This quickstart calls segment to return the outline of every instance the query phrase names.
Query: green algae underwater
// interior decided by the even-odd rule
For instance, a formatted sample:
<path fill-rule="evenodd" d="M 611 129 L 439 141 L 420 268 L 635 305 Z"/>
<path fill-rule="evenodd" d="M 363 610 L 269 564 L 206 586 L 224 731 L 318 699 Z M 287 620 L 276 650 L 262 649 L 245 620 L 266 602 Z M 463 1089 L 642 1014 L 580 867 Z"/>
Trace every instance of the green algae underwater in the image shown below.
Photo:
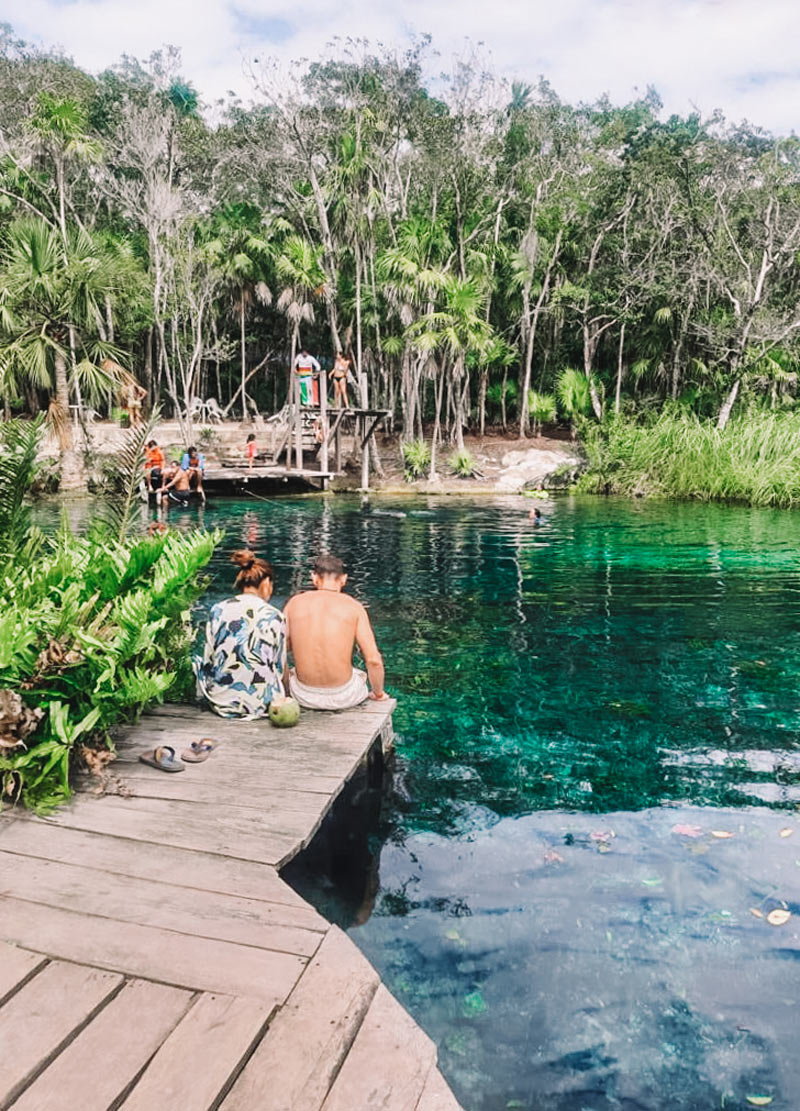
<path fill-rule="evenodd" d="M 662 1111 L 765 1106 L 781 1111 L 800 1107 L 800 1063 L 795 1044 L 800 978 L 800 698 L 800 515 L 788 511 L 590 498 L 544 501 L 542 524 L 532 525 L 526 499 L 335 499 L 220 502 L 205 513 L 205 525 L 226 527 L 226 542 L 215 558 L 211 598 L 230 590 L 229 551 L 246 543 L 274 561 L 278 601 L 305 584 L 312 555 L 322 548 L 340 554 L 350 570 L 350 591 L 368 604 L 387 666 L 387 687 L 400 699 L 395 717 L 398 761 L 391 804 L 371 836 L 371 857 L 355 901 L 322 882 L 308 893 L 328 916 L 341 923 L 379 969 L 386 983 L 439 1045 L 441 1067 L 466 1111 Z"/>

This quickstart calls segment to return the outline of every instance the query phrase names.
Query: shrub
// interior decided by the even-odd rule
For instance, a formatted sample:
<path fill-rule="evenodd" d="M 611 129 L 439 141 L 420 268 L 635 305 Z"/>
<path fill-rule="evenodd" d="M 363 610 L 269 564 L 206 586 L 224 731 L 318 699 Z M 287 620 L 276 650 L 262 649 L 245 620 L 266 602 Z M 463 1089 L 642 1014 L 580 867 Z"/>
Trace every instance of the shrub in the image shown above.
<path fill-rule="evenodd" d="M 471 453 L 467 450 L 453 452 L 449 459 L 449 465 L 453 473 L 462 478 L 469 478 L 475 473 L 475 460 Z"/>
<path fill-rule="evenodd" d="M 411 481 L 425 476 L 430 466 L 431 460 L 431 450 L 424 440 L 415 440 L 401 444 L 406 480 Z"/>
<path fill-rule="evenodd" d="M 200 575 L 221 535 L 216 533 L 162 534 L 128 539 L 124 516 L 128 511 L 125 497 L 112 522 L 98 522 L 86 537 L 73 536 L 65 520 L 56 536 L 46 537 L 31 528 L 23 499 L 38 436 L 11 424 L 4 431 L 5 450 L 0 455 L 0 658 L 0 796 L 45 811 L 70 796 L 69 772 L 80 751 L 110 746 L 108 729 L 118 721 L 133 718 L 152 700 L 163 700 L 168 693 L 185 694 L 191 678 L 189 609 L 205 587 Z"/>
<path fill-rule="evenodd" d="M 552 395 L 539 393 L 533 390 L 528 390 L 528 413 L 533 423 L 534 433 L 538 433 L 542 424 L 555 421 L 557 413 L 555 397 Z"/>

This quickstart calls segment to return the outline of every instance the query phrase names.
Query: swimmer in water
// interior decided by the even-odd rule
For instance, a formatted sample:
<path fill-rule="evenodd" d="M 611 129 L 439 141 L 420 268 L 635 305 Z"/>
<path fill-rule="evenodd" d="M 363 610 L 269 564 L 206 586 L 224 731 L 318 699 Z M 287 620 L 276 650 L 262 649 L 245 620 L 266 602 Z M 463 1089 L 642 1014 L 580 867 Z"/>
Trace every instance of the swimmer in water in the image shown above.
<path fill-rule="evenodd" d="M 541 510 L 537 507 L 535 507 L 530 510 L 529 515 L 529 520 L 532 524 L 536 525 L 540 525 L 542 522 L 542 517 Z"/>

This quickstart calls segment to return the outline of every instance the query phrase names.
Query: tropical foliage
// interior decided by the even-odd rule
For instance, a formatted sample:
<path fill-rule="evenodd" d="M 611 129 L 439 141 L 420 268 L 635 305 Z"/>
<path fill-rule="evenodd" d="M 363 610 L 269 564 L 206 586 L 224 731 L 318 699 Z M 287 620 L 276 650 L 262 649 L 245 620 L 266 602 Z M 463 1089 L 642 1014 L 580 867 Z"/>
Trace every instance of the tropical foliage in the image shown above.
<path fill-rule="evenodd" d="M 301 343 L 328 363 L 339 348 L 351 352 L 359 402 L 391 409 L 404 441 L 429 440 L 432 474 L 445 441 L 464 448 L 464 434 L 494 422 L 527 436 L 557 413 L 572 424 L 653 413 L 669 402 L 722 428 L 739 412 L 791 408 L 797 404 L 800 324 L 797 258 L 800 251 L 800 142 L 712 116 L 665 117 L 654 91 L 629 104 L 566 104 L 546 82 L 507 84 L 491 76 L 477 56 L 426 88 L 427 40 L 400 55 L 357 41 L 338 42 L 335 55 L 298 65 L 291 83 L 267 64 L 253 64 L 253 106 L 229 99 L 207 120 L 173 50 L 140 62 L 129 58 L 96 77 L 14 38 L 8 28 L 0 34 L 0 96 L 7 107 L 0 134 L 0 394 L 8 410 L 54 404 L 53 416 L 90 403 L 104 413 L 113 407 L 115 383 L 101 376 L 133 370 L 165 412 L 189 427 L 192 398 L 213 396 L 231 413 L 276 409 L 285 400 L 288 366 Z"/>
<path fill-rule="evenodd" d="M 137 715 L 150 701 L 185 693 L 190 680 L 189 651 L 191 628 L 188 618 L 190 608 L 205 586 L 200 573 L 210 558 L 218 536 L 210 533 L 172 533 L 129 537 L 128 498 L 123 496 L 112 526 L 99 521 L 87 536 L 74 536 L 65 519 L 56 535 L 47 537 L 32 529 L 24 500 L 33 472 L 41 423 L 11 421 L 4 426 L 0 468 L 0 667 L 0 798 L 47 810 L 70 795 L 70 770 L 81 756 L 95 763 L 110 746 L 108 730 L 114 723 Z"/>

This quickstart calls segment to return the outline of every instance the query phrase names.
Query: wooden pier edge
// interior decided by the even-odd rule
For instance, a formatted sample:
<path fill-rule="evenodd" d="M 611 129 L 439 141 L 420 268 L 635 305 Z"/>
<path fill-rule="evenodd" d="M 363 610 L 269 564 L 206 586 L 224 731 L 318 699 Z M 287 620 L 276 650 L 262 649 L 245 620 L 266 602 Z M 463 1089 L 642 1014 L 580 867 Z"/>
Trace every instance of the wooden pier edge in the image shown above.
<path fill-rule="evenodd" d="M 0 817 L 0 1111 L 301 1111 L 458 1111 L 459 1105 L 438 1070 L 435 1045 L 381 983 L 378 974 L 347 935 L 321 916 L 279 877 L 279 868 L 309 843 L 336 798 L 369 758 L 392 748 L 392 703 L 370 703 L 342 714 L 305 713 L 294 730 L 277 730 L 267 722 L 229 722 L 191 706 L 161 706 L 117 735 L 118 756 L 102 789 L 89 779 L 69 805 L 45 819 L 7 808 Z M 181 752 L 202 735 L 219 742 L 209 759 L 174 775 L 140 763 L 140 753 L 166 743 Z"/>

